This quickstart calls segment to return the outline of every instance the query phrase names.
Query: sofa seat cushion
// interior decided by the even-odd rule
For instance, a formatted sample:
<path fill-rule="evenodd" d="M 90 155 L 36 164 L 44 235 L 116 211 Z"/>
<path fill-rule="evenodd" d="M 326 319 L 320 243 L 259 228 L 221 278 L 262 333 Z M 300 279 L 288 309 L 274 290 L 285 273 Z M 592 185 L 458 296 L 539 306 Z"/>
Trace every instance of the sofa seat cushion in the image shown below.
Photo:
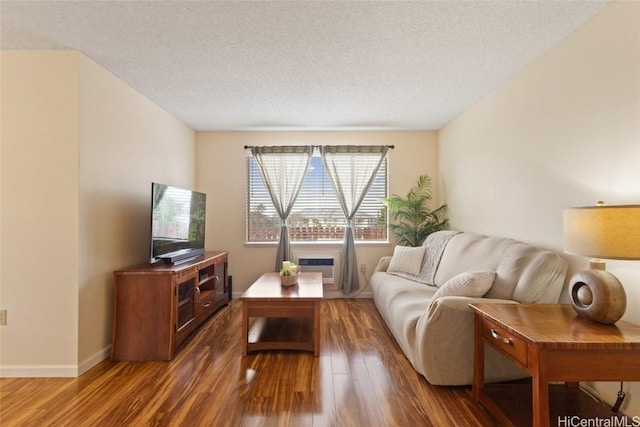
<path fill-rule="evenodd" d="M 415 353 L 417 325 L 419 320 L 427 311 L 433 297 L 438 288 L 413 281 L 384 272 L 377 272 L 372 275 L 370 284 L 376 296 L 375 301 L 378 310 L 401 348 L 414 367 L 421 373 L 420 365 L 416 359 L 416 351 Z"/>

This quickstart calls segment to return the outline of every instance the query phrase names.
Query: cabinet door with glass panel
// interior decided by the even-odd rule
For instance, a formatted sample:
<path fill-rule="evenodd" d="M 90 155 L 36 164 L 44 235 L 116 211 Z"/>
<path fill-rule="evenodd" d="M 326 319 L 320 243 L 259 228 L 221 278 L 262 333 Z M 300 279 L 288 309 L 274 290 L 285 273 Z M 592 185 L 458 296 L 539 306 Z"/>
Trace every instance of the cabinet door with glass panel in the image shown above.
<path fill-rule="evenodd" d="M 176 334 L 175 339 L 175 346 L 179 345 L 195 328 L 196 312 L 195 290 L 197 274 L 194 271 L 194 273 L 184 277 L 176 284 L 176 300 L 175 313 L 176 317 L 175 330 Z"/>

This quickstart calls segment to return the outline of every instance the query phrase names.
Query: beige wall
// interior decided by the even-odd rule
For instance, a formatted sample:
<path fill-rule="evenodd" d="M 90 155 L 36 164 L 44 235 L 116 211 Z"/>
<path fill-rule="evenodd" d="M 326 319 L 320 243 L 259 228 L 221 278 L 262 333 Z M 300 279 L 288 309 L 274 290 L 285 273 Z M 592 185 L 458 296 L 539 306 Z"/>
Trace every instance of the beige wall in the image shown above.
<path fill-rule="evenodd" d="M 620 2 L 615 3 L 576 32 L 544 54 L 536 61 L 441 130 L 440 135 L 440 164 L 444 194 L 449 205 L 452 228 L 518 238 L 562 253 L 562 209 L 571 206 L 591 205 L 600 199 L 612 204 L 640 203 L 640 2 Z M 625 319 L 640 324 L 640 262 L 609 262 L 606 267 L 621 279 L 627 291 L 629 302 Z M 629 415 L 640 415 L 640 385 L 635 383 L 625 386 L 630 395 L 623 407 Z M 615 400 L 618 383 L 600 383 L 595 386 L 602 398 L 610 402 Z M 570 274 L 587 266 L 587 258 L 565 256 L 571 264 Z M 562 301 L 569 302 L 565 291 Z"/>
<path fill-rule="evenodd" d="M 35 375 L 52 371 L 73 376 L 77 365 L 78 279 L 78 87 L 78 54 L 71 52 L 37 52 L 27 53 L 1 52 L 1 71 L 2 97 L 1 101 L 2 199 L 2 234 L 0 241 L 2 247 L 0 297 L 1 307 L 8 310 L 8 325 L 0 327 L 0 367 L 4 375 L 9 368 L 17 374 L 32 369 Z"/>
<path fill-rule="evenodd" d="M 0 328 L 0 375 L 5 376 L 74 376 L 107 357 L 111 339 L 113 270 L 147 260 L 151 181 L 159 181 L 187 187 L 194 187 L 195 135 L 193 131 L 87 58 L 77 52 L 2 52 L 2 233 L 0 306 L 8 310 L 9 325 Z"/>
<path fill-rule="evenodd" d="M 197 158 L 196 167 L 198 188 L 208 194 L 208 216 L 206 244 L 209 249 L 224 249 L 230 252 L 230 272 L 233 276 L 233 293 L 239 295 L 264 272 L 272 270 L 276 252 L 276 245 L 245 245 L 246 171 L 244 144 L 261 146 L 291 144 L 311 144 L 315 145 L 332 144 L 393 144 L 396 148 L 389 153 L 389 193 L 406 194 L 415 183 L 420 174 L 428 174 L 434 178 L 434 190 L 438 187 L 437 138 L 436 132 L 204 132 L 197 135 Z M 393 244 L 358 244 L 357 249 L 358 262 L 367 266 L 366 278 L 370 275 L 380 257 L 392 253 Z M 294 251 L 333 251 L 339 245 L 294 245 Z M 365 277 L 360 273 L 360 287 L 365 287 Z M 367 289 L 361 295 L 367 295 Z M 437 190 L 434 195 L 438 199 Z"/>
<path fill-rule="evenodd" d="M 195 132 L 86 57 L 80 55 L 79 89 L 80 124 L 79 141 L 79 199 L 80 203 L 79 270 L 79 302 L 78 349 L 81 372 L 107 357 L 111 342 L 112 316 L 113 270 L 148 260 L 151 198 L 151 182 L 165 183 L 192 189 L 195 185 Z"/>

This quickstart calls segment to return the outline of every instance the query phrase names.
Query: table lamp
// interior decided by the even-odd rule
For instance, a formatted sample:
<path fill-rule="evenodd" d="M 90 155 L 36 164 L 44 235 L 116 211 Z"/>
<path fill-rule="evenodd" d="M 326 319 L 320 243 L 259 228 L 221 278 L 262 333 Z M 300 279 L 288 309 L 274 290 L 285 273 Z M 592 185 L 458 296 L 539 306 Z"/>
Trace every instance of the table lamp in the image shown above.
<path fill-rule="evenodd" d="M 605 270 L 605 263 L 599 259 L 630 260 L 640 260 L 640 205 L 606 205 L 599 201 L 597 206 L 567 208 L 563 212 L 564 249 L 566 253 L 591 257 L 589 269 L 578 271 L 571 277 L 569 288 L 572 306 L 579 316 L 599 323 L 613 324 L 623 316 L 626 308 L 626 295 L 621 283 L 614 275 Z"/>

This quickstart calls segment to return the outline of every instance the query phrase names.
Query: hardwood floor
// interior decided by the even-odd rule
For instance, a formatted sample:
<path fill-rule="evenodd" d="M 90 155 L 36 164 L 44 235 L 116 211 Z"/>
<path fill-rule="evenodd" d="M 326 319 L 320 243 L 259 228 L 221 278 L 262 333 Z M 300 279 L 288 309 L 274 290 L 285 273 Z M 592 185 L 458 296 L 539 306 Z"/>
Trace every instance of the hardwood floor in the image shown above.
<path fill-rule="evenodd" d="M 323 320 L 320 358 L 309 353 L 278 351 L 260 352 L 241 357 L 241 303 L 236 299 L 216 314 L 190 337 L 171 362 L 103 362 L 78 378 L 0 379 L 0 426 L 349 426 L 492 426 L 496 423 L 485 410 L 473 401 L 470 387 L 450 387 L 432 386 L 412 368 L 381 319 L 371 299 L 336 299 L 322 301 Z"/>

